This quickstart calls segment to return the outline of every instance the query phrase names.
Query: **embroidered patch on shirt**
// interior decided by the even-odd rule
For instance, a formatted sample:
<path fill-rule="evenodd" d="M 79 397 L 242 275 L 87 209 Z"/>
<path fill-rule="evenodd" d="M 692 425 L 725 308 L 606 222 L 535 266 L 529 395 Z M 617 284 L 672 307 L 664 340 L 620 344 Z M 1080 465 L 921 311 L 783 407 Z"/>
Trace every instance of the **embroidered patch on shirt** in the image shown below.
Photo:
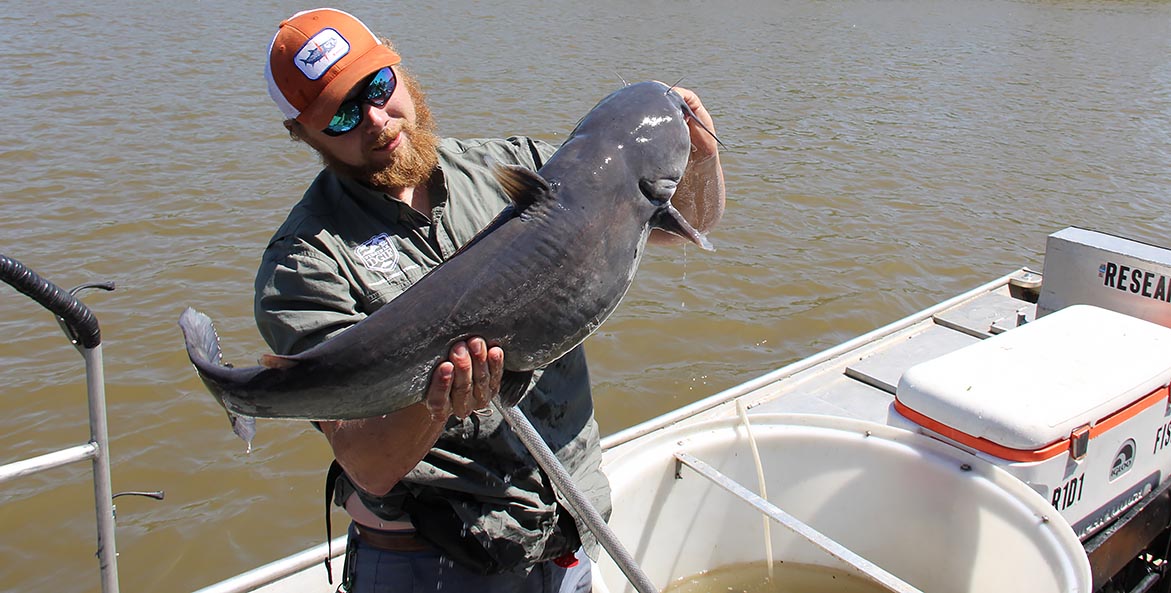
<path fill-rule="evenodd" d="M 397 266 L 400 255 L 387 234 L 383 233 L 371 238 L 355 249 L 355 253 L 361 260 L 364 266 L 371 270 L 385 274 L 400 273 Z"/>

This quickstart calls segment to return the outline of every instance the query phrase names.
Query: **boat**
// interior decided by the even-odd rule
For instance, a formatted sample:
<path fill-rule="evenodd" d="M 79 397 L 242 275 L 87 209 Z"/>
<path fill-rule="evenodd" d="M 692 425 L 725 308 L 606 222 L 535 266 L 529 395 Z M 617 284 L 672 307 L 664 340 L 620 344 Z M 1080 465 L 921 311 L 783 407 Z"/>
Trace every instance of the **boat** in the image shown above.
<path fill-rule="evenodd" d="M 603 439 L 603 468 L 613 484 L 614 511 L 609 524 L 640 572 L 660 589 L 723 568 L 778 563 L 813 566 L 872 585 L 877 592 L 1005 591 L 1103 593 L 1171 590 L 1167 571 L 1171 533 L 1171 355 L 1171 250 L 1072 226 L 1049 235 L 1043 271 L 1023 267 L 893 323 Z M 341 566 L 345 538 L 336 539 L 201 589 L 197 593 L 330 592 L 324 561 Z M 93 442 L 64 457 L 94 461 L 103 592 L 117 591 L 108 461 L 101 454 L 105 418 L 98 419 Z M 66 319 L 67 333 L 90 360 L 74 319 L 84 306 L 62 290 L 22 290 Z M 604 552 L 594 567 L 594 590 L 601 593 L 636 591 L 627 570 Z M 0 481 L 67 461 L 57 457 L 0 467 Z M 100 394 L 92 394 L 94 415 L 102 417 Z"/>

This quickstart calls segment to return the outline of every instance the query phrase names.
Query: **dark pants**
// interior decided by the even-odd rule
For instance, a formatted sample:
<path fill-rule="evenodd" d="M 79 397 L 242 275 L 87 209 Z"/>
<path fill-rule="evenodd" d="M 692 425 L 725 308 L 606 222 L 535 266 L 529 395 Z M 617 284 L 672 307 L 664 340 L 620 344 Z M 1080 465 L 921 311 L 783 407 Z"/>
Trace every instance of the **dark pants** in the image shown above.
<path fill-rule="evenodd" d="M 533 566 L 529 573 L 515 572 L 487 576 L 465 570 L 436 551 L 394 552 L 372 548 L 356 538 L 351 527 L 348 554 L 357 556 L 347 560 L 346 565 L 351 568 L 349 593 L 432 593 L 439 591 L 447 593 L 591 593 L 591 561 L 580 548 L 577 553 L 578 565 L 565 569 L 550 561 Z"/>

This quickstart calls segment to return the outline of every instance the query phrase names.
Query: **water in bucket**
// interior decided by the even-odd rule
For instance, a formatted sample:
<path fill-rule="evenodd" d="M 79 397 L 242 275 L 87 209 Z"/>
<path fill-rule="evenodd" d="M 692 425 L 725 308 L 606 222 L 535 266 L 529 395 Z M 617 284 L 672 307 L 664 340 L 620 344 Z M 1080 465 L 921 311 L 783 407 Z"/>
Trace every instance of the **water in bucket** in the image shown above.
<path fill-rule="evenodd" d="M 885 593 L 886 589 L 872 582 L 844 572 L 818 565 L 787 562 L 774 564 L 773 578 L 769 578 L 767 565 L 764 561 L 729 565 L 680 579 L 666 588 L 662 593 L 710 593 L 715 592 L 738 593 Z"/>

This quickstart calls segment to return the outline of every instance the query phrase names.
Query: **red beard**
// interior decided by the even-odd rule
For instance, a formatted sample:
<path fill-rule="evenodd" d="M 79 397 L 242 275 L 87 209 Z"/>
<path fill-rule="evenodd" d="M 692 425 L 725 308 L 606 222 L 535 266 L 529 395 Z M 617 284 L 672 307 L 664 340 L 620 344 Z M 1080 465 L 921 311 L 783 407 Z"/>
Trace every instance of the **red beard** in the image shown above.
<path fill-rule="evenodd" d="M 381 168 L 370 166 L 354 166 L 340 161 L 324 150 L 317 148 L 326 167 L 342 175 L 348 176 L 380 189 L 406 188 L 420 185 L 427 181 L 438 165 L 437 147 L 440 139 L 435 132 L 435 124 L 421 88 L 413 77 L 404 73 L 400 76 L 413 97 L 417 120 L 412 124 L 404 123 L 401 131 L 406 141 L 396 149 L 391 164 Z M 387 131 L 377 139 L 376 146 L 382 146 L 394 139 L 391 133 Z"/>

